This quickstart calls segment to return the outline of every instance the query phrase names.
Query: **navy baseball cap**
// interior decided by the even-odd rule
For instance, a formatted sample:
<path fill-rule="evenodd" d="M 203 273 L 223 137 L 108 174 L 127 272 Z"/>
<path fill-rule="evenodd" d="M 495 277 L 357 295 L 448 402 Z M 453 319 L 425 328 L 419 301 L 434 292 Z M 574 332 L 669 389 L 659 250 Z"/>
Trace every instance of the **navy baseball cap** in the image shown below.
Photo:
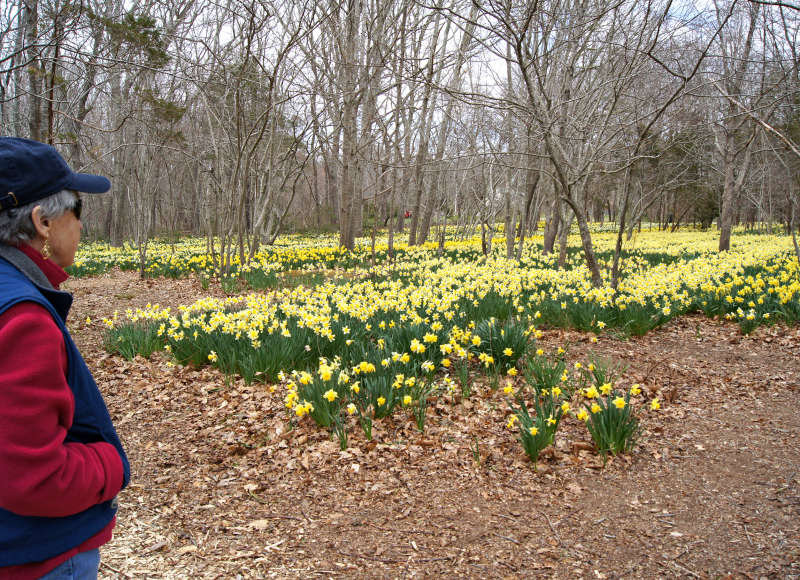
<path fill-rule="evenodd" d="M 86 193 L 105 193 L 110 189 L 111 183 L 106 177 L 74 172 L 58 152 L 51 146 L 37 141 L 13 137 L 0 137 L 0 211 L 29 204 L 66 189 Z"/>

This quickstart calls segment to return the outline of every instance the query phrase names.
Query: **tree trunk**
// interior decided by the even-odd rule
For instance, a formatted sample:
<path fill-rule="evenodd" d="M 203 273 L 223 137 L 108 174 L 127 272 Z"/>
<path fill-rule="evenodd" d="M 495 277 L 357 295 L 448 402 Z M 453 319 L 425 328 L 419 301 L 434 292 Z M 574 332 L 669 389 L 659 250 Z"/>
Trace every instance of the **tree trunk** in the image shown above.
<path fill-rule="evenodd" d="M 424 163 L 427 157 L 431 126 L 431 114 L 434 108 L 430 106 L 434 85 L 433 81 L 436 70 L 435 65 L 435 58 L 437 51 L 437 44 L 440 33 L 440 20 L 441 12 L 437 11 L 435 19 L 433 39 L 429 51 L 423 97 L 420 116 L 419 140 L 415 168 L 415 192 L 409 234 L 408 245 L 415 245 L 419 243 L 418 236 L 423 193 L 425 188 Z"/>
<path fill-rule="evenodd" d="M 545 225 L 545 229 L 543 238 L 543 254 L 547 255 L 553 252 L 555 242 L 561 223 L 561 200 L 556 196 L 553 200 L 550 214 Z"/>
<path fill-rule="evenodd" d="M 729 250 L 731 233 L 736 209 L 735 205 L 740 187 L 747 172 L 750 158 L 750 145 L 755 135 L 754 129 L 748 140 L 740 146 L 742 129 L 747 121 L 747 116 L 737 116 L 737 107 L 734 102 L 742 93 L 756 30 L 760 5 L 754 3 L 746 8 L 750 11 L 747 35 L 740 51 L 734 54 L 727 54 L 728 44 L 732 39 L 721 34 L 720 38 L 723 66 L 725 73 L 724 92 L 728 98 L 723 125 L 724 136 L 722 152 L 724 181 L 720 212 L 719 227 L 720 232 L 719 247 L 720 252 Z"/>
<path fill-rule="evenodd" d="M 527 230 L 529 225 L 532 203 L 534 199 L 538 185 L 540 174 L 537 170 L 528 170 L 527 175 L 527 194 L 522 217 L 519 224 L 519 239 L 515 256 L 517 261 L 521 261 Z"/>
<path fill-rule="evenodd" d="M 720 234 L 718 250 L 721 252 L 730 250 L 730 240 L 732 227 L 734 208 L 734 201 L 736 196 L 735 185 L 736 181 L 735 170 L 735 155 L 733 150 L 735 146 L 733 142 L 733 135 L 729 133 L 726 137 L 723 162 L 724 166 L 724 177 L 720 217 L 719 224 Z"/>
<path fill-rule="evenodd" d="M 38 12 L 38 0 L 25 0 L 24 5 L 24 13 L 27 53 L 26 57 L 29 63 L 27 67 L 30 93 L 28 97 L 29 106 L 28 127 L 30 138 L 42 142 L 44 135 L 43 98 L 43 82 L 45 74 L 39 53 L 38 40 L 39 17 Z"/>
<path fill-rule="evenodd" d="M 563 269 L 566 267 L 568 244 L 568 237 L 572 221 L 572 216 L 570 216 L 563 225 L 558 237 L 559 245 L 558 268 Z"/>
<path fill-rule="evenodd" d="M 340 239 L 340 246 L 350 250 L 354 249 L 353 213 L 357 195 L 356 188 L 360 181 L 358 177 L 357 156 L 358 136 L 357 117 L 359 105 L 356 78 L 357 48 L 359 39 L 362 4 L 361 0 L 347 3 L 346 37 L 344 46 L 342 78 L 343 89 L 342 124 L 342 153 L 341 188 L 339 215 Z"/>
<path fill-rule="evenodd" d="M 593 248 L 593 245 L 587 219 L 585 214 L 582 209 L 569 198 L 565 200 L 572 209 L 578 225 L 582 246 L 587 267 L 590 271 L 593 287 L 602 287 L 603 281 Z"/>
<path fill-rule="evenodd" d="M 792 202 L 790 222 L 790 228 L 791 230 L 793 243 L 798 264 L 800 267 L 800 246 L 797 239 L 797 233 L 798 227 L 796 227 L 796 208 L 797 204 L 794 199 Z"/>

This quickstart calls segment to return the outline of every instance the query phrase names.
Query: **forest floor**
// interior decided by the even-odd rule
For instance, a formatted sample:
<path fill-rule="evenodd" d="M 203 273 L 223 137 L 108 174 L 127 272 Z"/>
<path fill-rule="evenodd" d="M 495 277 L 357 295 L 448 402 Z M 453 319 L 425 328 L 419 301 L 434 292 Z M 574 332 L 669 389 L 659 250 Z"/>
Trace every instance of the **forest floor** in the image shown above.
<path fill-rule="evenodd" d="M 800 328 L 764 327 L 745 338 L 734 324 L 693 316 L 679 318 L 639 339 L 603 335 L 595 345 L 582 332 L 547 330 L 540 342 L 545 349 L 568 345 L 568 359 L 586 361 L 589 350 L 627 366 L 625 381 L 641 383 L 663 400 L 660 412 L 645 414 L 640 442 L 630 455 L 613 458 L 605 465 L 588 447 L 588 432 L 573 420 L 562 423 L 554 450 L 540 459 L 537 473 L 512 432 L 505 428 L 508 410 L 503 393 L 478 383 L 471 398 L 454 403 L 444 400 L 430 409 L 424 434 L 402 413 L 376 423 L 373 442 L 353 428 L 347 452 L 307 419 L 290 431 L 281 393 L 270 394 L 267 386 L 228 379 L 213 369 L 172 367 L 163 354 L 127 361 L 102 350 L 103 316 L 151 302 L 174 307 L 208 295 L 196 279 L 141 281 L 132 273 L 115 272 L 101 277 L 69 280 L 64 287 L 76 295 L 69 325 L 104 395 L 132 463 L 133 482 L 121 495 L 115 538 L 103 549 L 102 578 L 395 578 L 418 577 L 519 578 L 800 578 Z"/>

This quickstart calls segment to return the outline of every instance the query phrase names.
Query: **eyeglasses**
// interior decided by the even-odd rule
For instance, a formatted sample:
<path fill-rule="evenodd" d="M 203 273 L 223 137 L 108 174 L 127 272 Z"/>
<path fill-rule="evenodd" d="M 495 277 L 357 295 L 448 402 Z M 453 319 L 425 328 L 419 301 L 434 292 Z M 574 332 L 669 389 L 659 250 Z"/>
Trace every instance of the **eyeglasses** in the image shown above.
<path fill-rule="evenodd" d="M 77 197 L 74 205 L 71 209 L 71 210 L 74 214 L 76 218 L 76 219 L 80 220 L 81 219 L 82 207 L 82 199 L 79 197 Z"/>

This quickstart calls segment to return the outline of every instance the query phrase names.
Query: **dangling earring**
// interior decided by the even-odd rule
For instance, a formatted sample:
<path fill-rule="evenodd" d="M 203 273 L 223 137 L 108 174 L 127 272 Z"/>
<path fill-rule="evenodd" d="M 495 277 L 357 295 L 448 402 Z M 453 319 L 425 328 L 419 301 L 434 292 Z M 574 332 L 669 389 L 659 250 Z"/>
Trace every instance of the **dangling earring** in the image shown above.
<path fill-rule="evenodd" d="M 50 258 L 51 251 L 49 242 L 49 238 L 45 240 L 42 251 L 42 256 L 46 259 Z"/>

